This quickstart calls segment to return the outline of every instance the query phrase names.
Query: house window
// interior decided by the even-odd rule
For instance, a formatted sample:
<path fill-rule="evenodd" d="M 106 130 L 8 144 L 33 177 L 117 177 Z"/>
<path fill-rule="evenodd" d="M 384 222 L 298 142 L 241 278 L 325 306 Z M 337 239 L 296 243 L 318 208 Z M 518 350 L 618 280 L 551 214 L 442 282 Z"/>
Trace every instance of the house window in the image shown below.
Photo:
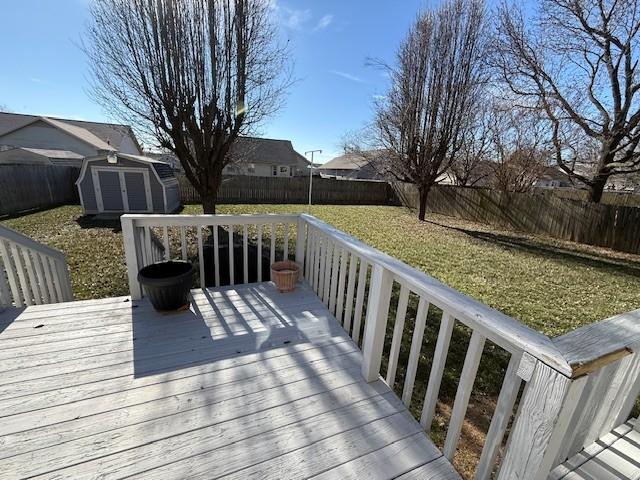
<path fill-rule="evenodd" d="M 289 172 L 289 176 L 292 177 L 294 176 L 294 168 L 291 168 Z"/>
<path fill-rule="evenodd" d="M 281 175 L 287 175 L 288 171 L 289 171 L 289 167 L 285 166 L 280 166 L 279 169 Z"/>
<path fill-rule="evenodd" d="M 272 174 L 273 176 L 277 176 L 278 174 L 277 166 L 273 165 L 275 166 L 272 166 Z"/>

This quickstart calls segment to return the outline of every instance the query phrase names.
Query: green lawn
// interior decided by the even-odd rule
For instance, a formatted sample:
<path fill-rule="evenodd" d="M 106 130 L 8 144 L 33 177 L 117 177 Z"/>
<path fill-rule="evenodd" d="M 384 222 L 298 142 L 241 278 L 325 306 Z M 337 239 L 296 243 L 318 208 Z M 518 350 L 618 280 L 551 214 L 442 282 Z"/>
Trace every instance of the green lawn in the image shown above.
<path fill-rule="evenodd" d="M 418 222 L 414 215 L 399 207 L 339 206 L 316 206 L 311 208 L 314 215 L 401 260 L 432 275 L 447 284 L 505 313 L 550 336 L 554 336 L 612 315 L 640 307 L 640 290 L 637 285 L 640 274 L 640 257 L 566 242 L 496 230 L 494 228 L 441 216 L 431 215 L 425 223 Z M 63 251 L 67 256 L 71 269 L 74 292 L 77 299 L 96 298 L 127 294 L 127 287 L 121 234 L 110 226 L 97 226 L 85 221 L 78 206 L 66 206 L 4 221 L 2 223 Z M 219 207 L 220 213 L 307 212 L 306 207 L 295 205 L 232 205 Z M 182 213 L 198 213 L 199 207 L 189 205 Z"/>
<path fill-rule="evenodd" d="M 457 289 L 505 313 L 550 336 L 556 336 L 580 326 L 640 307 L 640 257 L 541 237 L 514 233 L 433 214 L 422 224 L 413 213 L 401 207 L 338 206 L 316 206 L 311 209 L 312 214 Z M 98 224 L 82 216 L 79 206 L 66 206 L 3 221 L 2 223 L 64 252 L 70 265 L 75 298 L 82 299 L 126 295 L 128 291 L 121 234 L 116 223 Z M 487 342 L 468 413 L 470 420 L 463 429 L 462 446 L 454 464 L 468 478 L 482 447 L 483 439 L 508 360 L 506 352 Z M 433 426 L 432 436 L 437 444 L 442 445 L 448 415 L 469 339 L 469 331 L 457 323 L 447 362 L 441 392 L 441 400 Z M 421 409 L 441 314 L 433 307 L 430 311 L 420 358 L 412 408 L 416 416 Z M 408 311 L 395 389 L 401 391 L 418 301 L 412 297 Z M 236 205 L 219 207 L 219 213 L 264 213 L 307 212 L 307 207 L 292 205 Z M 393 320 L 398 291 L 394 291 L 390 316 Z M 188 206 L 182 213 L 201 213 L 200 207 Z M 388 352 L 393 324 L 389 321 L 386 351 Z"/>

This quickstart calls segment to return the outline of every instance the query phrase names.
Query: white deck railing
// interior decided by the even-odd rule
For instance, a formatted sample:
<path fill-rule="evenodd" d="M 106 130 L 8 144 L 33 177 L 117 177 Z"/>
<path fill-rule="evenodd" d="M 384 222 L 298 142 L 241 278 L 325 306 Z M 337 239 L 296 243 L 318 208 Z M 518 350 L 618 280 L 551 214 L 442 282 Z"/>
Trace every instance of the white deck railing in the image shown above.
<path fill-rule="evenodd" d="M 9 306 L 21 307 L 40 304 L 64 302 L 73 300 L 73 296 L 68 267 L 64 254 L 59 251 L 46 246 L 28 237 L 8 228 L 0 226 L 0 309 Z"/>
<path fill-rule="evenodd" d="M 257 245 L 257 263 L 262 261 L 262 251 L 268 243 L 270 262 L 275 261 L 279 232 L 282 246 L 277 252 L 288 259 L 294 249 L 288 244 L 295 239 L 295 259 L 302 267 L 302 276 L 363 351 L 363 375 L 370 382 L 380 377 L 385 340 L 390 341 L 385 381 L 393 387 L 396 380 L 402 336 L 409 334 L 412 339 L 401 392 L 402 401 L 409 407 L 416 401 L 414 389 L 428 316 L 430 305 L 437 307 L 441 315 L 426 391 L 420 412 L 420 421 L 427 431 L 431 429 L 455 323 L 462 324 L 472 332 L 458 383 L 443 449 L 444 455 L 451 461 L 455 454 L 485 345 L 488 340 L 511 355 L 476 472 L 476 479 L 490 478 L 504 442 L 509 422 L 515 416 L 501 462 L 498 479 L 546 478 L 554 467 L 622 422 L 629 416 L 640 390 L 640 354 L 635 353 L 640 345 L 640 310 L 582 329 L 552 340 L 509 317 L 448 287 L 431 277 L 308 215 L 266 215 L 244 216 L 216 215 L 192 216 L 170 215 L 124 215 L 122 219 L 131 295 L 139 299 L 142 293 L 136 277 L 139 269 L 154 259 L 150 228 L 160 230 L 164 248 L 164 258 L 188 258 L 191 250 L 199 266 L 201 287 L 204 283 L 203 231 L 208 226 L 216 256 L 218 251 L 218 227 L 224 226 L 232 246 L 234 235 L 241 236 L 242 259 L 243 278 L 247 278 L 249 236 Z M 407 311 L 410 297 L 419 300 L 412 331 L 405 332 Z M 386 339 L 393 288 L 399 291 L 393 330 Z M 230 280 L 236 282 L 234 255 L 228 255 Z M 215 257 L 215 284 L 219 285 L 219 261 Z M 178 229 L 170 237 L 179 239 L 171 245 L 168 228 Z M 189 246 L 189 238 L 194 238 L 195 245 Z M 513 412 L 519 397 L 519 408 Z"/>
<path fill-rule="evenodd" d="M 205 288 L 205 241 L 210 242 L 213 254 L 212 258 L 214 285 L 219 287 L 221 266 L 219 260 L 219 247 L 223 240 L 220 236 L 219 227 L 224 227 L 225 243 L 234 247 L 236 238 L 241 236 L 242 261 L 235 265 L 235 255 L 228 255 L 227 271 L 231 284 L 242 283 L 242 279 L 249 278 L 249 270 L 256 269 L 257 282 L 262 280 L 263 253 L 269 252 L 269 259 L 272 264 L 276 258 L 277 230 L 281 229 L 283 233 L 281 260 L 295 254 L 296 261 L 303 261 L 289 246 L 294 239 L 300 219 L 298 215 L 268 215 L 125 215 L 121 217 L 129 282 L 131 295 L 135 299 L 141 298 L 142 292 L 137 276 L 139 269 L 160 259 L 170 260 L 176 258 L 186 260 L 193 257 L 198 267 L 200 287 Z M 255 231 L 257 251 L 255 256 L 256 265 L 250 265 L 249 244 L 249 228 Z"/>

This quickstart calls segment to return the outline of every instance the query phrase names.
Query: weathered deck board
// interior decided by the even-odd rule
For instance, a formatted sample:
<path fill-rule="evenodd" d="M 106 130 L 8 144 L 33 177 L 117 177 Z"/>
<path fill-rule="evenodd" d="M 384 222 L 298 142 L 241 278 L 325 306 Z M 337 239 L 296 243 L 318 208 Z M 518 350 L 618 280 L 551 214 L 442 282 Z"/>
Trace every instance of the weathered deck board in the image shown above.
<path fill-rule="evenodd" d="M 302 285 L 293 294 L 281 295 L 268 283 L 194 291 L 192 310 L 170 315 L 156 314 L 146 301 L 131 302 L 128 297 L 39 306 L 0 314 L 0 461 L 3 478 L 170 478 L 305 478 L 319 474 L 324 478 L 357 478 L 363 471 L 370 478 L 390 478 L 421 471 L 417 478 L 449 479 L 458 477 L 403 405 L 382 381 L 366 383 L 361 374 L 361 352 L 310 288 Z"/>
<path fill-rule="evenodd" d="M 640 432 L 634 429 L 631 419 L 580 452 L 552 471 L 549 480 L 589 480 L 593 479 L 600 480 L 640 480 Z"/>

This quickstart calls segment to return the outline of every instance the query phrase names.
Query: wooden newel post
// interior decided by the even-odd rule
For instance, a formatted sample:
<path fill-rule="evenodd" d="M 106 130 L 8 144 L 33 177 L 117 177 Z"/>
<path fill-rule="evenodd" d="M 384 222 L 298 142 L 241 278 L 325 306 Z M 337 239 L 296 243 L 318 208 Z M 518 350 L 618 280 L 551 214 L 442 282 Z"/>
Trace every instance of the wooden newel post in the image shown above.
<path fill-rule="evenodd" d="M 499 471 L 498 480 L 522 479 L 541 480 L 547 479 L 550 472 L 556 465 L 558 453 L 567 436 L 571 420 L 587 380 L 586 376 L 575 379 L 570 378 L 525 353 L 518 374 L 527 382 L 508 442 L 507 449 Z"/>
<path fill-rule="evenodd" d="M 138 272 L 140 265 L 138 260 L 137 241 L 134 229 L 133 219 L 126 215 L 121 216 L 121 222 L 126 263 L 130 294 L 132 300 L 140 300 L 142 297 L 142 291 L 141 286 L 137 279 Z"/>
<path fill-rule="evenodd" d="M 393 283 L 393 275 L 380 265 L 374 264 L 369 291 L 368 302 L 366 314 L 363 353 L 362 373 L 367 382 L 372 382 L 378 380 L 379 376 L 383 348 L 390 302 L 391 291 Z"/>
<path fill-rule="evenodd" d="M 303 279 L 305 270 L 304 265 L 305 258 L 306 235 L 306 223 L 302 217 L 298 217 L 297 224 L 296 239 L 295 262 L 300 266 L 299 275 L 299 280 Z"/>

